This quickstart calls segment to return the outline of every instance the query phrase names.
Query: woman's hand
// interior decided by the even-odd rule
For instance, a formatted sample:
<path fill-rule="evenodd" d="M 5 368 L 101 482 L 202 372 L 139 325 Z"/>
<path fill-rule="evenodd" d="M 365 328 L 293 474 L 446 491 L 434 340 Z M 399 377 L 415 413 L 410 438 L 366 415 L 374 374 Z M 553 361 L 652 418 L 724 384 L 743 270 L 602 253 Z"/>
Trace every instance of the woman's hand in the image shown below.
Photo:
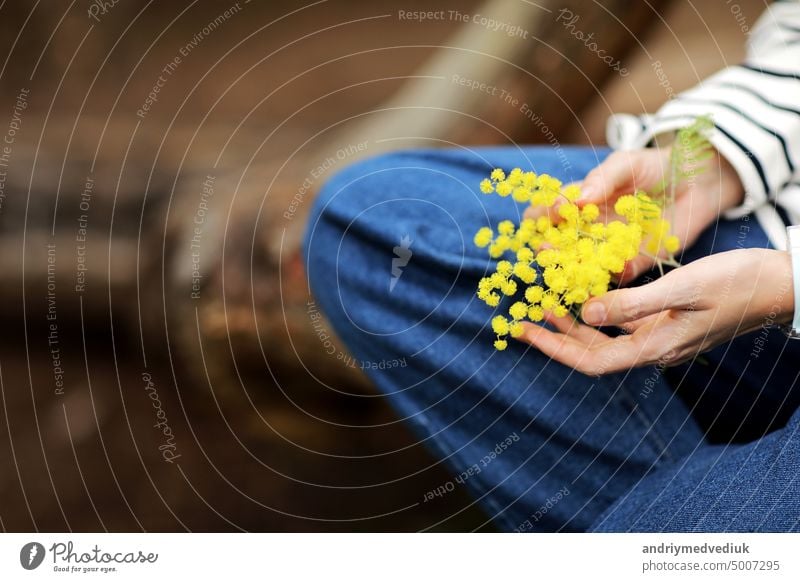
<path fill-rule="evenodd" d="M 743 188 L 737 173 L 724 157 L 715 152 L 713 157 L 703 162 L 703 170 L 690 180 L 685 180 L 676 185 L 676 200 L 673 215 L 669 208 L 665 213 L 665 218 L 675 217 L 671 232 L 679 237 L 682 248 L 690 247 L 702 232 L 717 220 L 723 212 L 740 204 L 743 198 Z M 592 202 L 600 207 L 600 216 L 608 221 L 620 218 L 612 211 L 618 197 L 640 190 L 651 191 L 669 179 L 671 148 L 647 148 L 628 152 L 619 151 L 613 153 L 587 175 L 581 184 L 582 196 L 577 203 L 581 206 Z M 655 264 L 652 258 L 642 255 L 627 264 L 619 279 L 624 284 L 636 278 Z M 535 217 L 542 213 L 542 209 L 532 207 L 526 211 L 525 217 Z M 556 209 L 550 213 L 552 221 L 560 220 Z"/>
<path fill-rule="evenodd" d="M 585 303 L 582 314 L 584 321 L 593 326 L 617 326 L 627 333 L 613 338 L 570 317 L 556 318 L 551 315 L 546 320 L 559 330 L 555 332 L 526 322 L 524 334 L 518 339 L 538 349 L 555 360 L 589 375 L 600 375 L 652 364 L 671 365 L 683 362 L 734 337 L 759 328 L 766 324 L 791 322 L 794 310 L 791 257 L 787 252 L 763 249 L 740 249 L 708 256 L 672 271 L 651 283 L 638 287 L 615 290 Z"/>

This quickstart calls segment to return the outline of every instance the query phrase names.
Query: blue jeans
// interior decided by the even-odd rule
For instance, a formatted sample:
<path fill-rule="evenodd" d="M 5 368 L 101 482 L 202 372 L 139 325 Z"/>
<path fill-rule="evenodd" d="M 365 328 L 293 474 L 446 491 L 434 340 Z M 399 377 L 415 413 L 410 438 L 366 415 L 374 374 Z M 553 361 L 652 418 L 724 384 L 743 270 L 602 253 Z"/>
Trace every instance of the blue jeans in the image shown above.
<path fill-rule="evenodd" d="M 800 346 L 773 329 L 759 330 L 713 350 L 694 362 L 673 368 L 646 367 L 592 379 L 514 341 L 504 353 L 492 349 L 491 310 L 475 298 L 477 281 L 494 267 L 483 249 L 473 247 L 474 231 L 507 218 L 518 220 L 523 207 L 509 198 L 482 195 L 476 186 L 492 167 L 524 167 L 568 181 L 580 179 L 609 153 L 606 149 L 529 147 L 410 151 L 380 156 L 347 168 L 329 182 L 316 200 L 306 235 L 304 251 L 311 290 L 342 340 L 401 418 L 450 469 L 454 479 L 437 492 L 425 494 L 421 503 L 463 484 L 500 529 L 510 531 L 787 531 L 800 529 L 800 445 L 797 378 Z M 736 221 L 720 220 L 680 259 L 685 263 L 710 253 L 741 247 L 768 247 L 768 239 L 755 220 L 747 217 Z"/>

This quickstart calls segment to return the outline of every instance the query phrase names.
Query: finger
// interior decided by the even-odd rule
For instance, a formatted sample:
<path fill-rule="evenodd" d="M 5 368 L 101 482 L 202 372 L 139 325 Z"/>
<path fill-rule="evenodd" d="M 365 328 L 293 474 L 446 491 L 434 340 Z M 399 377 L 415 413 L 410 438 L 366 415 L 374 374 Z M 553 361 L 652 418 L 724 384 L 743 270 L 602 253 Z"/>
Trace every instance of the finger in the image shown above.
<path fill-rule="evenodd" d="M 687 311 L 679 311 L 670 310 L 651 315 L 625 325 L 631 332 L 631 336 L 639 347 L 638 361 L 666 365 L 673 365 L 692 357 L 697 350 L 698 341 L 704 341 L 708 333 L 708 327 L 707 322 L 698 323 L 697 314 Z"/>
<path fill-rule="evenodd" d="M 683 248 L 690 247 L 701 233 L 712 223 L 715 217 L 707 212 L 707 207 L 703 202 L 697 203 L 695 196 L 679 196 L 676 201 L 672 215 L 665 213 L 665 218 L 674 218 L 671 228 L 671 233 L 677 236 L 679 241 L 679 246 L 673 255 L 678 256 Z M 654 258 L 644 255 L 639 255 L 633 260 L 627 263 L 623 271 L 617 278 L 621 285 L 626 285 L 653 267 L 657 263 Z M 668 258 L 668 253 L 662 249 L 658 255 L 663 259 Z"/>
<path fill-rule="evenodd" d="M 617 325 L 637 320 L 649 315 L 672 309 L 684 309 L 693 304 L 695 291 L 692 285 L 694 271 L 689 265 L 671 272 L 655 281 L 639 287 L 614 290 L 600 297 L 592 299 L 585 304 L 582 311 L 582 319 L 589 325 Z"/>
<path fill-rule="evenodd" d="M 670 231 L 679 239 L 679 247 L 672 255 L 679 256 L 682 250 L 691 246 L 705 229 L 714 222 L 716 217 L 703 200 L 697 201 L 701 197 L 688 195 L 689 196 L 681 196 L 676 199 L 672 216 L 665 214 L 665 218 L 673 219 Z M 633 260 L 625 264 L 624 271 L 614 278 L 622 285 L 626 285 L 653 267 L 656 263 L 655 259 L 645 255 L 639 255 Z M 660 257 L 666 259 L 668 255 L 663 249 L 659 253 Z"/>
<path fill-rule="evenodd" d="M 636 359 L 641 355 L 636 342 L 632 340 L 633 336 L 624 335 L 611 339 L 591 348 L 584 343 L 572 337 L 559 333 L 553 332 L 541 326 L 530 326 L 519 339 L 537 349 L 549 357 L 563 364 L 588 375 L 597 376 L 629 369 L 634 366 L 647 364 Z"/>
<path fill-rule="evenodd" d="M 709 197 L 706 192 L 691 193 L 677 197 L 674 208 L 674 222 L 671 226 L 672 233 L 676 235 L 680 242 L 680 247 L 676 254 L 682 249 L 691 247 L 703 231 L 715 221 L 717 216 L 716 209 L 705 199 Z"/>
<path fill-rule="evenodd" d="M 547 356 L 565 365 L 582 371 L 591 368 L 582 360 L 590 353 L 587 344 L 565 334 L 551 331 L 540 325 L 526 324 L 523 335 L 516 339 L 528 344 L 537 349 Z"/>
<path fill-rule="evenodd" d="M 587 174 L 582 185 L 582 189 L 587 202 L 600 203 L 612 197 L 617 193 L 631 193 L 638 189 L 649 190 L 664 178 L 666 154 L 656 149 L 645 149 L 627 152 L 623 151 L 614 152 L 599 165 Z"/>
<path fill-rule="evenodd" d="M 655 264 L 655 260 L 652 258 L 645 255 L 639 255 L 630 261 L 626 262 L 623 271 L 616 277 L 620 285 L 626 285 L 635 280 L 644 273 L 652 269 Z"/>
<path fill-rule="evenodd" d="M 564 219 L 558 214 L 558 208 L 560 205 L 560 201 L 550 207 L 529 205 L 525 210 L 523 214 L 523 219 L 531 219 L 535 220 L 543 216 L 547 216 L 552 224 L 556 224 Z"/>
<path fill-rule="evenodd" d="M 552 214 L 549 208 L 540 206 L 529 205 L 525 210 L 523 214 L 523 219 L 529 219 L 536 220 L 543 216 L 550 216 L 552 222 L 553 218 Z"/>
<path fill-rule="evenodd" d="M 630 156 L 622 152 L 616 152 L 608 156 L 604 161 L 589 172 L 583 180 L 581 187 L 585 201 L 597 204 L 604 202 L 627 183 L 629 183 L 633 170 Z"/>
<path fill-rule="evenodd" d="M 595 344 L 600 341 L 605 341 L 611 338 L 597 329 L 590 326 L 585 325 L 571 316 L 557 317 L 550 312 L 545 313 L 545 321 L 555 327 L 560 332 L 566 335 L 584 343 L 588 346 Z"/>
<path fill-rule="evenodd" d="M 623 323 L 619 325 L 619 328 L 623 330 L 623 332 L 630 334 L 634 333 L 638 330 L 649 324 L 651 324 L 659 318 L 660 314 L 658 313 L 643 317 L 637 320 L 632 321 Z"/>

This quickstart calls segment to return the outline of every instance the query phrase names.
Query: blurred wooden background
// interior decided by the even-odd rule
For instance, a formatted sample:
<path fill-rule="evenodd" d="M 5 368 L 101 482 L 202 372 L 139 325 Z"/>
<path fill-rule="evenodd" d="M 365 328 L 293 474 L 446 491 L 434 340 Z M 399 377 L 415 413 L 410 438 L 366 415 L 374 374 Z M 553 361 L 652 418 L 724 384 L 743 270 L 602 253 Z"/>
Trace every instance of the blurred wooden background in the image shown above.
<path fill-rule="evenodd" d="M 307 311 L 308 297 L 297 247 L 312 194 L 340 165 L 387 149 L 420 144 L 603 143 L 604 120 L 611 111 L 653 111 L 667 96 L 652 65 L 657 60 L 675 92 L 741 57 L 746 36 L 764 5 L 754 0 L 738 2 L 739 13 L 712 3 L 585 1 L 424 1 L 222 2 L 122 2 L 102 10 L 99 3 L 9 1 L 0 6 L 0 135 L 15 122 L 2 179 L 0 313 L 4 331 L 0 345 L 0 527 L 5 530 L 244 530 L 273 531 L 492 529 L 463 490 L 424 504 L 424 494 L 451 478 L 445 468 L 421 447 L 359 373 L 326 354 Z M 398 11 L 447 10 L 512 18 L 530 34 L 517 39 L 453 18 L 415 22 L 399 18 Z M 550 138 L 506 102 L 453 84 L 452 75 L 490 82 L 527 101 L 552 131 Z M 339 149 L 366 142 L 365 148 L 305 187 L 311 169 Z M 576 29 L 589 33 L 631 73 L 619 76 L 573 35 Z M 166 419 L 174 437 L 175 462 L 165 462 L 163 430 L 153 425 Z M 562 8 L 580 17 L 571 30 L 556 19 Z M 203 276 L 192 288 L 195 268 Z"/>

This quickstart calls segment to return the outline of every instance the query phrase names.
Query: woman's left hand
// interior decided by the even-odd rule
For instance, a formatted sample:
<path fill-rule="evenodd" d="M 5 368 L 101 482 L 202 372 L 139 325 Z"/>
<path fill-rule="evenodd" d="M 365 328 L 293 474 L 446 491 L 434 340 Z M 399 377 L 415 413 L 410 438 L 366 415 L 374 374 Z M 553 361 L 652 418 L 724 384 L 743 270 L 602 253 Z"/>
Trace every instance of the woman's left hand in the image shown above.
<path fill-rule="evenodd" d="M 556 360 L 586 374 L 596 376 L 651 364 L 672 365 L 686 361 L 734 337 L 773 323 L 786 323 L 792 321 L 794 308 L 791 257 L 787 252 L 764 249 L 740 249 L 708 256 L 676 269 L 653 282 L 639 287 L 618 289 L 586 302 L 581 315 L 588 326 L 568 317 L 559 318 L 549 315 L 546 321 L 556 327 L 557 333 L 528 322 L 520 339 Z M 611 338 L 592 326 L 619 326 L 626 333 Z"/>

